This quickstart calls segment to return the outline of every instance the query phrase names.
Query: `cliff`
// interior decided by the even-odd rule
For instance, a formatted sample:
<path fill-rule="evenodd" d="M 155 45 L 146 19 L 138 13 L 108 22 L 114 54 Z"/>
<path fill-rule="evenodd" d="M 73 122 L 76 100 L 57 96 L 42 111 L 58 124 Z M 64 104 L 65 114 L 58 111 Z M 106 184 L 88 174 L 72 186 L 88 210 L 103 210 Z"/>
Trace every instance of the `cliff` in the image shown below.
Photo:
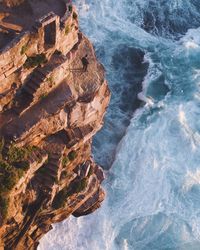
<path fill-rule="evenodd" d="M 40 238 L 52 228 L 52 224 L 66 219 L 69 215 L 80 216 L 89 214 L 98 208 L 103 200 L 105 195 L 101 186 L 104 176 L 102 169 L 96 164 L 91 156 L 91 144 L 93 135 L 102 127 L 104 115 L 110 99 L 110 93 L 105 79 L 103 66 L 97 61 L 93 47 L 90 42 L 79 30 L 77 12 L 71 1 L 49 0 L 42 1 L 36 0 L 14 1 L 0 2 L 0 157 L 0 249 L 36 249 Z"/>

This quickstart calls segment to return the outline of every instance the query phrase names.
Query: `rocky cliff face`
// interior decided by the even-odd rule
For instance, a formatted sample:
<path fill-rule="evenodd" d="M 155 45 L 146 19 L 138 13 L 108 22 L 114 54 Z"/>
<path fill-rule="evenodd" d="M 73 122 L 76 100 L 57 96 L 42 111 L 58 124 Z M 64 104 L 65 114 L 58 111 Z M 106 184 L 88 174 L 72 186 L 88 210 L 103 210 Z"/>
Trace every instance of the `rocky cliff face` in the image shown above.
<path fill-rule="evenodd" d="M 105 111 L 110 99 L 110 93 L 105 79 L 103 66 L 97 61 L 93 47 L 90 42 L 79 30 L 76 10 L 69 0 L 67 4 L 61 0 L 57 1 L 49 0 L 43 1 L 26 1 L 19 6 L 11 9 L 0 3 L 0 23 L 1 27 L 0 34 L 0 168 L 0 249 L 36 249 L 40 238 L 51 229 L 51 224 L 66 219 L 69 215 L 80 216 L 88 214 L 97 209 L 104 198 L 104 192 L 100 185 L 104 178 L 101 168 L 96 164 L 91 156 L 91 144 L 93 135 L 101 128 Z"/>

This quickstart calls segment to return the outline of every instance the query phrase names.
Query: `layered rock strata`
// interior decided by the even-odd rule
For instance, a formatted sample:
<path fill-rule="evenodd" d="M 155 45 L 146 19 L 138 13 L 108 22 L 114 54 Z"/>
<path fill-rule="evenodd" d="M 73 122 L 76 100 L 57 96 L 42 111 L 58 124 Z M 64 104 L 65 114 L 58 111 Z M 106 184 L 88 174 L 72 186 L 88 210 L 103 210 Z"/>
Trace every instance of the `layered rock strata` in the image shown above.
<path fill-rule="evenodd" d="M 101 186 L 104 176 L 102 169 L 94 161 L 91 155 L 91 148 L 92 138 L 103 125 L 103 118 L 110 99 L 110 94 L 104 74 L 104 67 L 97 61 L 92 44 L 79 30 L 77 13 L 75 8 L 71 3 L 60 0 L 55 3 L 51 0 L 41 1 L 26 0 L 22 3 L 17 1 L 5 1 L 6 5 L 0 2 L 0 13 L 3 18 L 0 21 L 0 111 L 0 229 L 0 249 L 36 249 L 42 236 L 52 228 L 52 224 L 66 219 L 69 215 L 80 216 L 89 214 L 98 208 L 103 200 L 105 195 Z M 83 58 L 87 58 L 88 66 L 83 71 Z M 10 5 L 19 5 L 9 9 Z"/>

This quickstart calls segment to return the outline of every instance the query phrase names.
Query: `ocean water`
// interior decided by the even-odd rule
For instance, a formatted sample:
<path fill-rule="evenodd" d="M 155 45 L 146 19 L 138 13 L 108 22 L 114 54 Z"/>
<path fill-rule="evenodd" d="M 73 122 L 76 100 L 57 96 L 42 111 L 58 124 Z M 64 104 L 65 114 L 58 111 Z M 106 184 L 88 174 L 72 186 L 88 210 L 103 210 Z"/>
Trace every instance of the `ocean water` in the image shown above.
<path fill-rule="evenodd" d="M 107 69 L 107 77 L 112 94 L 111 102 L 106 116 L 104 128 L 98 133 L 94 140 L 93 147 L 94 156 L 97 162 L 104 166 L 107 178 L 104 182 L 104 187 L 107 193 L 107 197 L 100 209 L 91 215 L 77 219 L 72 217 L 61 223 L 54 225 L 54 229 L 41 240 L 39 250 L 155 250 L 159 249 L 172 250 L 200 250 L 200 244 L 200 27 L 200 0 L 75 0 L 79 12 L 81 28 L 94 44 L 98 57 Z"/>

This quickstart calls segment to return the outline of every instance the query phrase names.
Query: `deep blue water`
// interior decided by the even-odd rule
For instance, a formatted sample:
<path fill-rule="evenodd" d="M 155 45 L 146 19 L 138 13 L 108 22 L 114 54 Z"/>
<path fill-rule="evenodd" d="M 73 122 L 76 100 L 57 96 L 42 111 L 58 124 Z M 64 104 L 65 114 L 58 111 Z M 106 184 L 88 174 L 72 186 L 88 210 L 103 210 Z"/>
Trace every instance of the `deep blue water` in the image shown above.
<path fill-rule="evenodd" d="M 97 54 L 107 71 L 107 77 L 112 94 L 111 102 L 106 117 L 104 127 L 95 138 L 93 145 L 94 158 L 105 167 L 107 178 L 104 184 L 107 193 L 107 197 L 101 209 L 91 215 L 77 219 L 72 217 L 66 221 L 55 225 L 53 230 L 41 241 L 40 250 L 155 250 L 159 249 L 184 250 L 200 250 L 200 244 L 200 75 L 200 0 L 75 0 L 79 12 L 81 28 L 91 40 L 95 46 Z"/>

